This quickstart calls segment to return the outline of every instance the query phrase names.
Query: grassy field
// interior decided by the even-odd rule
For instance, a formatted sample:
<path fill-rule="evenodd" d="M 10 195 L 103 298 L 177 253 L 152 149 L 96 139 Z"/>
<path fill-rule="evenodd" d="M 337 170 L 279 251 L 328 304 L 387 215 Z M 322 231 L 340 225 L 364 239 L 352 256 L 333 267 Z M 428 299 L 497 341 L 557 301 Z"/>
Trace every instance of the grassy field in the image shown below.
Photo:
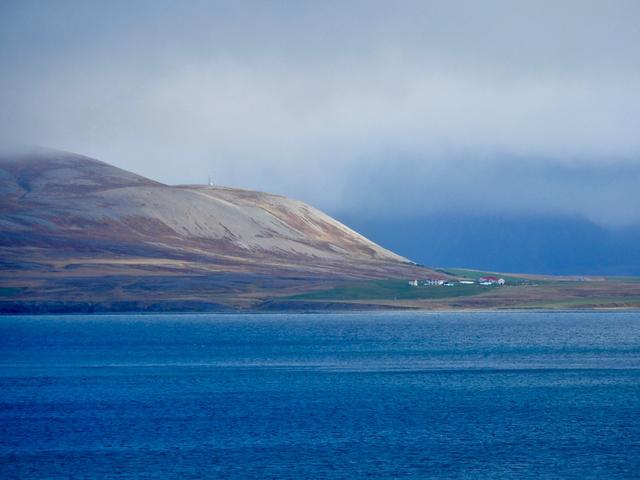
<path fill-rule="evenodd" d="M 614 278 L 591 281 L 559 280 L 532 280 L 528 278 L 504 277 L 508 283 L 504 286 L 456 285 L 452 287 L 438 286 L 410 286 L 406 280 L 379 280 L 346 282 L 328 289 L 290 296 L 283 299 L 295 303 L 306 303 L 310 305 L 324 303 L 353 304 L 394 308 L 410 308 L 439 310 L 460 309 L 551 309 L 640 308 L 640 284 L 636 278 Z M 474 279 L 483 276 L 485 272 L 456 269 L 447 269 L 447 273 Z"/>
<path fill-rule="evenodd" d="M 119 277 L 74 277 L 46 283 L 42 280 L 31 289 L 5 283 L 0 289 L 0 312 L 42 313 L 54 308 L 56 312 L 95 311 L 216 311 L 227 309 L 254 310 L 401 309 L 449 310 L 540 309 L 623 309 L 640 308 L 640 281 L 635 277 L 564 277 L 521 275 L 500 275 L 508 282 L 503 286 L 457 285 L 451 286 L 410 286 L 407 279 L 369 280 L 326 280 L 307 282 L 296 279 L 248 276 L 241 274 L 227 275 Z M 458 278 L 476 279 L 488 272 L 458 269 L 445 269 Z M 77 295 L 78 290 L 84 292 L 84 296 Z"/>
<path fill-rule="evenodd" d="M 410 286 L 406 280 L 375 280 L 371 281 L 361 281 L 349 282 L 328 290 L 308 293 L 289 297 L 293 300 L 321 300 L 326 301 L 343 300 L 390 300 L 436 299 L 468 296 L 481 294 L 500 287 L 473 285 L 456 285 L 451 287 L 441 286 L 426 286 L 420 285 L 416 287 Z"/>

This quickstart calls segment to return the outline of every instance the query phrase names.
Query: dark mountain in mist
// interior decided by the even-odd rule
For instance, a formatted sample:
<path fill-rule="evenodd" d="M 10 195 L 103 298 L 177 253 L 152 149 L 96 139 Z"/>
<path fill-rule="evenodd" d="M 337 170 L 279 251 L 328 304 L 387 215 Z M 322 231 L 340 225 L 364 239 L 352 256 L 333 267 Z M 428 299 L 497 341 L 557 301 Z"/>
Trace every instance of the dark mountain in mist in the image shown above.
<path fill-rule="evenodd" d="M 570 275 L 574 274 L 611 275 L 640 275 L 640 227 L 607 229 L 586 220 L 574 217 L 530 216 L 508 216 L 473 214 L 443 213 L 409 218 L 366 218 L 346 215 L 341 219 L 375 241 L 419 263 L 433 266 L 462 267 L 494 271 Z"/>

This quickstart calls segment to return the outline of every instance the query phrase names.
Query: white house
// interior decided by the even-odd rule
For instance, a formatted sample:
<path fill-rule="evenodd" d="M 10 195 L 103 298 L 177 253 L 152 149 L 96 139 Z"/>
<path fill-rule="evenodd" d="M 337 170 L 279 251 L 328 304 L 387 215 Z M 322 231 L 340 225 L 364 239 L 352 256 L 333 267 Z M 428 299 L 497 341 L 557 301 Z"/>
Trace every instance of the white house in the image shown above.
<path fill-rule="evenodd" d="M 418 280 L 411 280 L 413 281 L 409 281 L 408 283 L 410 286 L 417 287 L 418 285 Z"/>

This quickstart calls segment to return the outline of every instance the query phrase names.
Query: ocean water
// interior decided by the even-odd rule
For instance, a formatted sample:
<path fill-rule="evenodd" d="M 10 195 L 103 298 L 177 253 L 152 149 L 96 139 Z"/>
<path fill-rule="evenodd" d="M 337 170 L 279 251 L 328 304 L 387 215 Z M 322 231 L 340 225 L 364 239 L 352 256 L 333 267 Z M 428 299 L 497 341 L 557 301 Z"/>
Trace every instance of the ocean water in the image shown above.
<path fill-rule="evenodd" d="M 0 478 L 48 479 L 61 478 L 200 478 L 357 479 L 363 478 L 496 479 L 601 479 L 640 478 L 640 312 L 593 313 L 406 313 L 255 315 L 149 315 L 0 317 Z"/>

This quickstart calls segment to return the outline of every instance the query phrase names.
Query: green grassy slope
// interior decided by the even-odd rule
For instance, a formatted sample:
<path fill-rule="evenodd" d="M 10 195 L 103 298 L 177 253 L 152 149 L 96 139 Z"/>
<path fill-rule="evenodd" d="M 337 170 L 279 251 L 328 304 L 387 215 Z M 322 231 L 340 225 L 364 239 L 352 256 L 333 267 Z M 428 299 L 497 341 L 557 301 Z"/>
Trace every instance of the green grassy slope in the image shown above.
<path fill-rule="evenodd" d="M 498 287 L 491 287 L 476 285 L 456 285 L 451 287 L 439 286 L 426 286 L 420 285 L 416 287 L 410 286 L 406 280 L 376 280 L 372 281 L 363 281 L 351 282 L 323 291 L 311 292 L 290 297 L 291 300 L 304 300 L 308 301 L 317 300 L 329 301 L 342 300 L 402 300 L 425 299 L 434 299 L 467 296 L 484 293 Z"/>

